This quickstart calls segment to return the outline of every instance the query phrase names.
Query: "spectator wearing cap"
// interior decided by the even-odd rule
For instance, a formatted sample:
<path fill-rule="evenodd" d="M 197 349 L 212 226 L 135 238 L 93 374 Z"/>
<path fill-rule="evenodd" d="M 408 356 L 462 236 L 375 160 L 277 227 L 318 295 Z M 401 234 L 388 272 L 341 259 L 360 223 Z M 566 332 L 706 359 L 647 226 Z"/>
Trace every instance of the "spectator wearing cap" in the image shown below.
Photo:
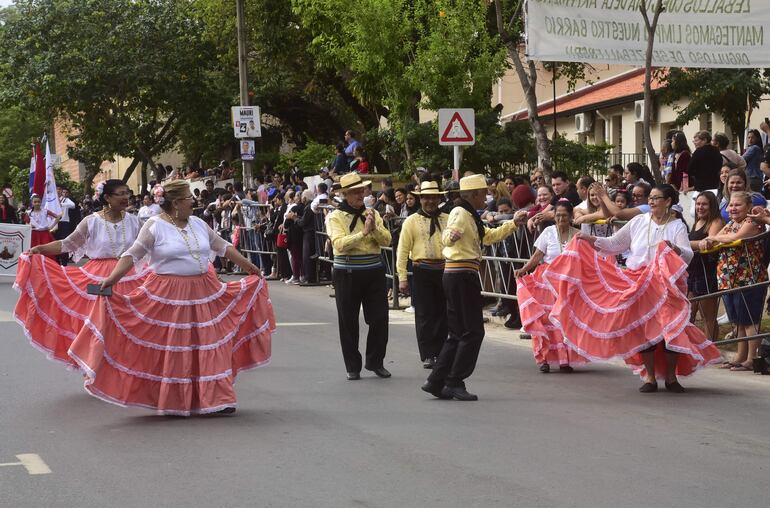
<path fill-rule="evenodd" d="M 445 270 L 442 283 L 447 302 L 448 326 L 449 333 L 434 367 L 422 389 L 438 398 L 468 401 L 479 399 L 476 395 L 468 392 L 464 381 L 473 373 L 485 332 L 483 324 L 481 286 L 478 272 L 482 255 L 481 243 L 487 245 L 500 241 L 517 230 L 515 221 L 509 221 L 494 229 L 485 228 L 476 210 L 483 208 L 486 200 L 487 184 L 484 175 L 475 174 L 460 179 L 460 200 L 449 214 L 446 227 L 442 233 L 443 255 L 445 259 Z"/>
<path fill-rule="evenodd" d="M 419 191 L 421 208 L 416 213 L 409 216 L 402 224 L 396 260 L 400 291 L 405 292 L 409 289 L 407 263 L 412 260 L 412 305 L 415 310 L 415 324 L 419 355 L 425 369 L 433 367 L 444 343 L 448 331 L 446 301 L 444 295 L 442 280 L 444 269 L 443 247 L 441 236 L 447 224 L 448 214 L 440 212 L 438 205 L 445 192 L 441 192 L 436 182 L 428 181 L 422 183 Z"/>
<path fill-rule="evenodd" d="M 386 277 L 381 255 L 381 247 L 390 245 L 391 235 L 377 211 L 364 207 L 364 191 L 372 182 L 363 180 L 356 172 L 343 175 L 340 181 L 344 201 L 326 218 L 326 229 L 333 248 L 334 260 L 334 282 L 340 339 L 348 380 L 359 380 L 362 367 L 374 372 L 378 377 L 386 378 L 392 375 L 383 367 L 388 339 L 388 318 Z M 359 349 L 359 313 L 362 306 L 368 327 L 366 360 L 364 364 Z"/>

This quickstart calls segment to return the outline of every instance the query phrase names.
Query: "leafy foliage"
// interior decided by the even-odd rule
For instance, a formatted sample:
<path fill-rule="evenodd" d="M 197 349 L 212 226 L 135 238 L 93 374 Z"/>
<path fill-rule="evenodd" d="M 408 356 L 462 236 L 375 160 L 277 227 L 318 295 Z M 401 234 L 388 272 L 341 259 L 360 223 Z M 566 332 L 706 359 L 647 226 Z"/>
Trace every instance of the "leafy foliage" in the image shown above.
<path fill-rule="evenodd" d="M 280 155 L 279 161 L 275 168 L 282 173 L 286 173 L 297 167 L 303 175 L 312 175 L 317 174 L 320 168 L 328 166 L 335 153 L 335 149 L 333 146 L 320 144 L 311 141 L 307 143 L 306 147 L 302 149 Z"/>
<path fill-rule="evenodd" d="M 604 174 L 607 170 L 607 164 L 608 158 L 612 145 L 604 144 L 595 145 L 578 143 L 567 139 L 563 136 L 557 135 L 553 142 L 551 147 L 556 165 L 556 169 L 567 173 L 573 181 L 584 175 L 589 175 Z"/>
<path fill-rule="evenodd" d="M 188 3 L 173 0 L 23 0 L 17 3 L 18 17 L 8 21 L 0 32 L 0 103 L 19 105 L 31 110 L 45 111 L 53 117 L 65 118 L 72 127 L 69 135 L 72 146 L 70 156 L 87 164 L 87 185 L 96 173 L 102 160 L 110 160 L 116 155 L 139 158 L 150 164 L 154 156 L 173 146 L 181 123 L 200 121 L 211 97 L 208 62 L 215 61 L 210 47 L 198 35 L 203 26 L 189 12 Z"/>
<path fill-rule="evenodd" d="M 705 113 L 716 113 L 722 117 L 733 133 L 738 135 L 741 142 L 746 123 L 746 110 L 757 108 L 763 95 L 770 93 L 770 80 L 765 69 L 686 69 L 673 68 L 658 71 L 657 76 L 665 86 L 658 95 L 665 104 L 674 104 L 683 97 L 687 97 L 688 101 L 685 107 L 675 107 L 678 114 L 676 124 L 684 125 Z"/>

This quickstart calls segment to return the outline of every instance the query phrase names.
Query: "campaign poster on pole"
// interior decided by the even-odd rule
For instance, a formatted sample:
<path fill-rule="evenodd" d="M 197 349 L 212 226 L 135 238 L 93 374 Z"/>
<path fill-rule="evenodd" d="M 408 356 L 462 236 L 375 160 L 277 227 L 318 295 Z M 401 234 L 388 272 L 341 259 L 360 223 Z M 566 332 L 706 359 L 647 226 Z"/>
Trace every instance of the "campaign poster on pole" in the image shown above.
<path fill-rule="evenodd" d="M 475 111 L 471 108 L 461 108 L 457 109 L 449 108 L 441 108 L 438 113 L 439 135 L 439 144 L 443 146 L 467 146 L 475 144 Z"/>
<path fill-rule="evenodd" d="M 231 109 L 234 132 L 234 137 L 239 139 L 246 138 L 256 138 L 261 137 L 260 108 L 256 106 L 234 106 Z"/>
<path fill-rule="evenodd" d="M 0 282 L 12 282 L 15 278 L 20 255 L 31 247 L 31 226 L 27 225 L 4 224 L 0 224 Z"/>
<path fill-rule="evenodd" d="M 256 151 L 255 141 L 251 139 L 244 139 L 239 142 L 241 149 L 241 160 L 254 160 Z"/>

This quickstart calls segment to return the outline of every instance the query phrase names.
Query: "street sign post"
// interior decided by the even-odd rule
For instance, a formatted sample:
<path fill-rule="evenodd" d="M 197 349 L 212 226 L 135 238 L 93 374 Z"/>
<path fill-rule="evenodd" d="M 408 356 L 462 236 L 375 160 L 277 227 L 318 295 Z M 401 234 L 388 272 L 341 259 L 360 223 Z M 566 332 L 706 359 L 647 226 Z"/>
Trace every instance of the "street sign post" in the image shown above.
<path fill-rule="evenodd" d="M 456 181 L 459 177 L 461 146 L 469 146 L 475 144 L 475 111 L 471 108 L 443 108 L 438 111 L 439 139 L 439 144 L 443 146 L 453 146 L 453 177 Z"/>

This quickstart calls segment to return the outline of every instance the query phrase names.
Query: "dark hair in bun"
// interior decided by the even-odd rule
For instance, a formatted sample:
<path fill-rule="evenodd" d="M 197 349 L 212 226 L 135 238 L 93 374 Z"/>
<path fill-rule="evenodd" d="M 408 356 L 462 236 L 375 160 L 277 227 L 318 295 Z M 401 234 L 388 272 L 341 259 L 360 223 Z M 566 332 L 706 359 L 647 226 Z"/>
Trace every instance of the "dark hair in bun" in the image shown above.
<path fill-rule="evenodd" d="M 554 212 L 559 208 L 563 208 L 567 211 L 570 216 L 572 216 L 573 212 L 573 206 L 571 202 L 567 199 L 565 198 L 561 198 L 556 204 L 554 208 Z"/>
<path fill-rule="evenodd" d="M 105 197 L 109 195 L 113 195 L 119 188 L 124 187 L 128 187 L 126 183 L 119 179 L 111 179 L 105 181 L 102 189 L 102 193 L 99 195 L 99 200 L 103 205 L 107 204 Z"/>

